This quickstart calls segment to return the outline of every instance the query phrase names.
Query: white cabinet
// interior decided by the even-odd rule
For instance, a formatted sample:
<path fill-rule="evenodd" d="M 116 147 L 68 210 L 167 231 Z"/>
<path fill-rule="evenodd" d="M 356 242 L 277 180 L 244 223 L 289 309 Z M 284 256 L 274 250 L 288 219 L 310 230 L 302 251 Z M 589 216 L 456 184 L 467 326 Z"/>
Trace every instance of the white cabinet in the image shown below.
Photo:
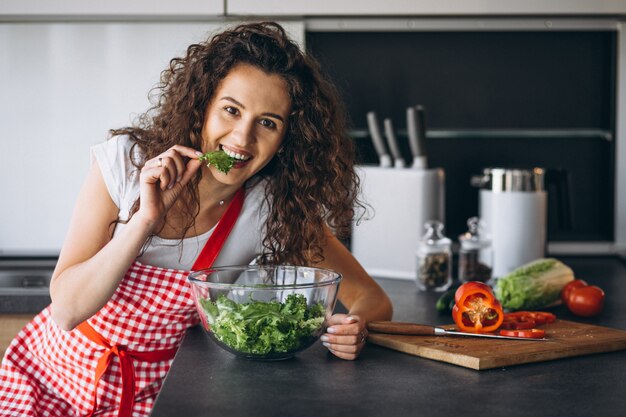
<path fill-rule="evenodd" d="M 622 0 L 441 0 L 437 1 L 427 0 L 314 0 L 267 0 L 263 1 L 253 0 L 227 0 L 227 15 L 295 16 L 403 16 L 407 15 L 420 16 L 478 16 L 513 15 L 619 15 L 626 14 L 626 1 Z"/>
<path fill-rule="evenodd" d="M 106 0 L 0 0 L 0 19 L 7 19 L 38 16 L 44 18 L 57 17 L 62 18 L 73 17 L 77 18 L 92 17 L 134 17 L 195 18 L 225 16 L 266 16 L 273 17 L 296 16 L 339 16 L 343 17 L 384 16 L 516 16 L 558 15 L 579 16 L 587 15 L 602 16 L 626 15 L 626 1 L 620 0 L 409 0 L 272 0 Z"/>
<path fill-rule="evenodd" d="M 157 17 L 188 17 L 198 18 L 208 16 L 224 15 L 224 0 L 93 0 L 0 0 L 0 16 L 5 19 L 13 17 L 26 16 L 62 17 L 107 16 L 115 17 L 120 16 L 138 17 L 142 16 Z"/>

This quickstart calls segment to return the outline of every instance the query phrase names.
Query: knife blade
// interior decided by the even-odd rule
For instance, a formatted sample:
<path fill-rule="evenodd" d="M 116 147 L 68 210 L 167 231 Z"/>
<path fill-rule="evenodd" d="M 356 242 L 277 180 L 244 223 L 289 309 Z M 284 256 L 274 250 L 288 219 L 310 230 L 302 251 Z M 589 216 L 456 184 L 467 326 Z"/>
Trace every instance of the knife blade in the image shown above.
<path fill-rule="evenodd" d="M 387 140 L 391 154 L 394 160 L 394 168 L 405 168 L 405 162 L 402 156 L 399 148 L 392 121 L 390 118 L 385 118 L 383 124 L 384 122 L 384 129 Z"/>
<path fill-rule="evenodd" d="M 407 129 L 409 140 L 409 142 L 413 156 L 413 161 L 412 168 L 417 169 L 427 169 L 427 161 L 425 151 L 425 131 L 424 112 L 422 106 L 416 106 L 407 108 Z"/>
<path fill-rule="evenodd" d="M 508 336 L 504 336 L 486 333 L 471 333 L 449 330 L 444 329 L 440 327 L 433 326 L 414 323 L 386 321 L 372 321 L 367 324 L 368 330 L 375 333 L 395 334 L 404 335 L 446 336 L 456 336 L 479 337 L 497 339 L 505 339 L 523 341 L 546 341 L 546 338 L 528 338 Z"/>
<path fill-rule="evenodd" d="M 375 112 L 371 111 L 367 113 L 368 129 L 374 145 L 376 151 L 380 160 L 380 167 L 392 167 L 392 161 L 390 156 L 387 152 L 382 135 L 379 128 L 377 117 Z"/>

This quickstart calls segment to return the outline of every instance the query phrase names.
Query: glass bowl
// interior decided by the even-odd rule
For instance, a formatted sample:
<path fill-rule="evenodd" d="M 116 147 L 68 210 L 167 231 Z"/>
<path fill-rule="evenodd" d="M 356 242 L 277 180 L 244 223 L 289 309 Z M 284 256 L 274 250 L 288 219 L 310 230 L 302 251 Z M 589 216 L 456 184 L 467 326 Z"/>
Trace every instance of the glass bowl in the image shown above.
<path fill-rule="evenodd" d="M 287 359 L 312 345 L 324 331 L 325 325 L 334 308 L 341 277 L 339 273 L 325 269 L 296 266 L 271 266 L 247 265 L 210 268 L 193 272 L 188 276 L 196 306 L 204 328 L 216 344 L 237 356 L 248 359 L 271 360 Z"/>

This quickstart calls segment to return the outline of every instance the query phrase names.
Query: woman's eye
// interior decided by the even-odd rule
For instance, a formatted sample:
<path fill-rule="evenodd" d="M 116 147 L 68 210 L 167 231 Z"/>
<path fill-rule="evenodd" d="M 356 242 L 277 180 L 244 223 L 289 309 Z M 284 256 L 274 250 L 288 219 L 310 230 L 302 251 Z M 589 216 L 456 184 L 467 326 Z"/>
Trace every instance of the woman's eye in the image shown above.
<path fill-rule="evenodd" d="M 267 119 L 262 119 L 260 122 L 261 125 L 267 128 L 273 129 L 276 128 L 276 123 L 271 120 Z"/>
<path fill-rule="evenodd" d="M 226 106 L 224 109 L 224 110 L 233 115 L 237 115 L 239 110 L 234 107 L 230 106 Z"/>

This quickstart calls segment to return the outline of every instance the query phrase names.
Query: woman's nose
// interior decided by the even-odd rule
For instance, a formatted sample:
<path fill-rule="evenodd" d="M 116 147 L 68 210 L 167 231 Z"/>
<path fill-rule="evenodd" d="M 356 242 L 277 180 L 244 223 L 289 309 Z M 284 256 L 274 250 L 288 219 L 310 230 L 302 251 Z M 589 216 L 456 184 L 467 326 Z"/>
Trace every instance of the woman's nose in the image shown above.
<path fill-rule="evenodd" d="M 237 123 L 235 127 L 232 132 L 232 136 L 234 140 L 234 144 L 244 147 L 244 146 L 254 142 L 255 138 L 255 126 L 254 120 L 248 120 L 241 118 Z"/>

